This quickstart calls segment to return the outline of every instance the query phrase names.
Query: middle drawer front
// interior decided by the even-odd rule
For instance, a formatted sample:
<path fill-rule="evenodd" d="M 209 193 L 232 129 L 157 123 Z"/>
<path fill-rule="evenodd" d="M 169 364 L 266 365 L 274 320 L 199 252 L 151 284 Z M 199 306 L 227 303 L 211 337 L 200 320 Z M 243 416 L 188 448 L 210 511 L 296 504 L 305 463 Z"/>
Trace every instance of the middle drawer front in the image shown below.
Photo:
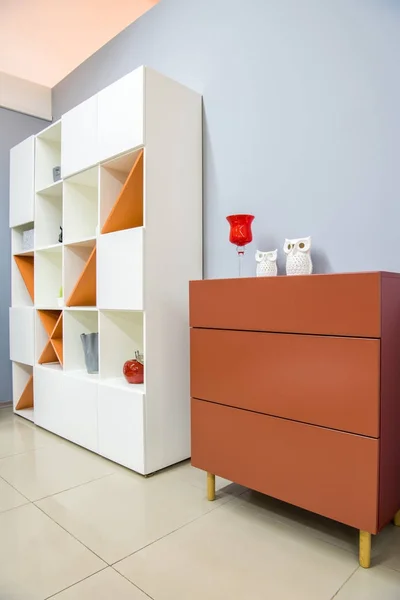
<path fill-rule="evenodd" d="M 191 397 L 253 411 L 372 437 L 379 438 L 380 350 L 380 340 L 366 339 L 219 330 L 191 329 Z"/>

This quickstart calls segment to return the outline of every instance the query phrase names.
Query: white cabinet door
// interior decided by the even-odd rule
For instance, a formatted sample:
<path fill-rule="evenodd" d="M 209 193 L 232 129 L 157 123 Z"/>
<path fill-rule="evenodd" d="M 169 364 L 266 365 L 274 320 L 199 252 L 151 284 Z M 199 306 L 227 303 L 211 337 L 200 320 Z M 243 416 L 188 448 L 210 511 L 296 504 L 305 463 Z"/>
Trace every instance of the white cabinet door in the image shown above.
<path fill-rule="evenodd" d="M 144 395 L 135 391 L 133 385 L 126 384 L 127 390 L 121 388 L 99 383 L 98 412 L 99 454 L 142 474 L 145 474 L 144 453 Z"/>
<path fill-rule="evenodd" d="M 66 374 L 57 366 L 36 366 L 34 377 L 35 411 L 35 423 L 69 440 L 93 451 L 98 452 L 97 417 L 97 407 L 98 385 L 96 380 L 89 381 L 82 377 Z"/>
<path fill-rule="evenodd" d="M 10 227 L 14 227 L 35 221 L 34 220 L 34 153 L 35 137 L 31 136 L 10 150 Z"/>
<path fill-rule="evenodd" d="M 24 307 L 19 308 L 10 308 L 10 360 L 28 365 L 34 365 L 34 308 Z"/>
<path fill-rule="evenodd" d="M 74 173 L 84 170 L 98 162 L 98 96 L 95 95 L 77 106 L 62 116 L 61 171 L 64 179 Z"/>
<path fill-rule="evenodd" d="M 99 309 L 138 310 L 143 310 L 143 228 L 139 227 L 99 236 L 97 246 L 97 303 Z"/>
<path fill-rule="evenodd" d="M 99 155 L 100 162 L 107 159 L 142 145 L 144 141 L 144 117 L 144 68 L 142 67 L 117 81 L 103 90 L 98 95 Z"/>

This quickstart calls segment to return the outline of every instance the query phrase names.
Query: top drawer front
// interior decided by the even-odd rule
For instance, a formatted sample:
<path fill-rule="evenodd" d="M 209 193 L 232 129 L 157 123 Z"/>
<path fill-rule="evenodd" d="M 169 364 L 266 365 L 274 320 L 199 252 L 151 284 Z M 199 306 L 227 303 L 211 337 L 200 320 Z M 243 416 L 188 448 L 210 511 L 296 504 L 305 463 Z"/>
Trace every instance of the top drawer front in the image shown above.
<path fill-rule="evenodd" d="M 190 325 L 194 327 L 296 333 L 301 333 L 380 338 L 380 273 L 361 273 L 357 274 L 235 279 L 195 281 L 190 283 Z"/>

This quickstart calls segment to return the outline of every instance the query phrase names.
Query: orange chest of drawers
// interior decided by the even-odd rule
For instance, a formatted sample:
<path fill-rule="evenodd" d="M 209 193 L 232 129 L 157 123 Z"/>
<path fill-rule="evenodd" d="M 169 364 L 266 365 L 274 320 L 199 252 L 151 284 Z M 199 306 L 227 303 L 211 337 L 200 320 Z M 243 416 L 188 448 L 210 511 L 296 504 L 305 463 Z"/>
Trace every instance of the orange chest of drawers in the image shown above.
<path fill-rule="evenodd" d="M 192 465 L 266 494 L 373 534 L 389 522 L 400 508 L 400 275 L 376 272 L 355 274 L 197 281 L 190 284 Z"/>

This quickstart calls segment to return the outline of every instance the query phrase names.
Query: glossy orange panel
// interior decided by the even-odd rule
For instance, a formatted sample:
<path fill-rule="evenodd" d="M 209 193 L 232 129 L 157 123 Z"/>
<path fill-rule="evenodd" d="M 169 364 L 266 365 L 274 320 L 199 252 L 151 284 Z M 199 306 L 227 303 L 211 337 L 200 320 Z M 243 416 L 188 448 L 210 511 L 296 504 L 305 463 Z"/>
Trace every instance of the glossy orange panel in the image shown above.
<path fill-rule="evenodd" d="M 280 334 L 221 330 L 191 329 L 191 397 L 202 399 L 272 415 L 379 438 L 380 354 L 380 340 L 376 339 Z"/>
<path fill-rule="evenodd" d="M 370 533 L 377 533 L 379 440 L 290 421 L 198 400 L 192 400 L 192 462 L 194 466 L 274 497 Z"/>
<path fill-rule="evenodd" d="M 381 273 L 369 273 L 321 275 L 238 279 L 227 279 L 196 281 L 190 283 L 190 326 L 195 327 L 331 335 L 380 338 L 380 313 Z"/>

